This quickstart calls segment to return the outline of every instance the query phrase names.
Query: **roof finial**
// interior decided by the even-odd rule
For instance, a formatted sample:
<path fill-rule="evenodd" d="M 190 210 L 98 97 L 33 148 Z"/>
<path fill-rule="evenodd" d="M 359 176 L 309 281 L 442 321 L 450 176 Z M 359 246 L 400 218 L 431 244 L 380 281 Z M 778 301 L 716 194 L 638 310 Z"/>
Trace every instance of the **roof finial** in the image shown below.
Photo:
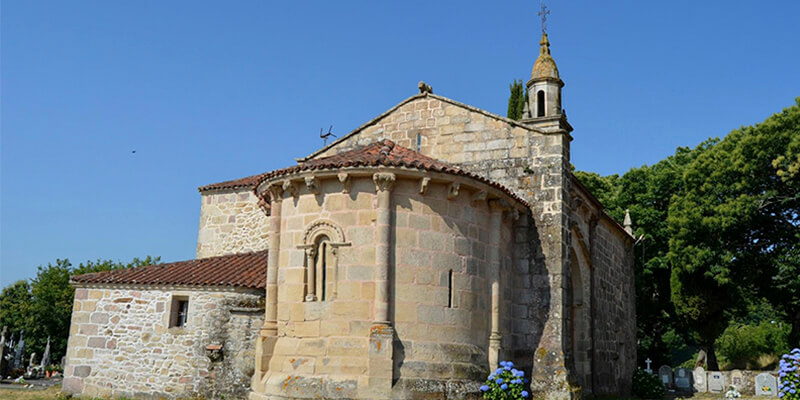
<path fill-rule="evenodd" d="M 630 214 L 629 209 L 625 209 L 625 215 L 623 223 L 624 229 L 628 234 L 632 235 L 633 233 L 632 224 L 632 220 Z"/>
<path fill-rule="evenodd" d="M 542 10 L 537 13 L 541 18 L 542 26 L 542 33 L 546 35 L 546 22 L 547 16 L 552 12 L 549 10 L 547 10 L 547 6 L 542 1 L 541 5 L 541 9 Z"/>

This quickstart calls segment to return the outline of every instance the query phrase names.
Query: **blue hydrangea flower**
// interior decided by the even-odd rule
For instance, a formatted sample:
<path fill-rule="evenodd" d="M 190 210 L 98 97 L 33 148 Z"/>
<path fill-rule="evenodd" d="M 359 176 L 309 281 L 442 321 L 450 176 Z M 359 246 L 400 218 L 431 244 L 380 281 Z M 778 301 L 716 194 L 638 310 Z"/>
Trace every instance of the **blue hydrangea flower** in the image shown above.
<path fill-rule="evenodd" d="M 480 390 L 484 392 L 485 392 L 489 390 L 489 386 L 488 385 L 484 385 L 480 387 Z"/>
<path fill-rule="evenodd" d="M 527 391 L 522 391 L 521 394 L 521 396 L 527 398 L 529 394 Z"/>
<path fill-rule="evenodd" d="M 503 383 L 503 379 L 501 378 L 497 378 L 495 382 L 497 384 L 501 384 Z"/>
<path fill-rule="evenodd" d="M 506 390 L 508 387 L 508 385 L 504 383 L 505 384 L 503 384 L 499 387 L 503 390 Z"/>

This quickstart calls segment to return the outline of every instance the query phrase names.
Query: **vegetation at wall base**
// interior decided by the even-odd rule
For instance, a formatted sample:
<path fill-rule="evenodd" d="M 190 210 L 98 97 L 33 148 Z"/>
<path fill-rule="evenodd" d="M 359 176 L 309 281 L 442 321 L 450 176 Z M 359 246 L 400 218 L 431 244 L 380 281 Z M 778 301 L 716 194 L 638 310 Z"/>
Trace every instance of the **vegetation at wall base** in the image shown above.
<path fill-rule="evenodd" d="M 500 367 L 490 374 L 485 383 L 479 388 L 483 393 L 483 399 L 488 400 L 507 400 L 526 399 L 530 396 L 527 387 L 528 380 L 524 376 L 524 372 L 516 369 L 511 361 L 500 361 Z"/>
<path fill-rule="evenodd" d="M 649 373 L 641 369 L 637 368 L 633 373 L 632 384 L 632 392 L 639 398 L 647 400 L 656 399 L 662 399 L 665 393 L 665 389 L 658 376 Z"/>

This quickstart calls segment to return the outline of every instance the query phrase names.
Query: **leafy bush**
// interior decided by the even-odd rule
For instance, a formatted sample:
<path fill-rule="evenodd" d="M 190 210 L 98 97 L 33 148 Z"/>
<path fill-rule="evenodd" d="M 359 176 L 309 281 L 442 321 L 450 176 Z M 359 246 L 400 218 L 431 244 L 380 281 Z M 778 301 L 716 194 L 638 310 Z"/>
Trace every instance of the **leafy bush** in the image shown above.
<path fill-rule="evenodd" d="M 729 326 L 718 339 L 719 354 L 735 368 L 760 367 L 758 360 L 761 355 L 776 356 L 788 352 L 788 335 L 790 329 L 789 325 L 764 321 L 756 325 L 749 325 L 739 324 Z"/>
<path fill-rule="evenodd" d="M 641 369 L 636 369 L 634 372 L 632 382 L 633 386 L 632 389 L 634 394 L 638 397 L 644 399 L 660 399 L 663 397 L 665 390 L 663 385 L 657 376 L 651 374 Z"/>
<path fill-rule="evenodd" d="M 783 400 L 800 400 L 800 348 L 795 348 L 788 354 L 784 354 L 780 360 L 779 369 L 779 375 L 781 380 L 781 384 L 778 396 Z"/>
<path fill-rule="evenodd" d="M 530 394 L 525 390 L 525 385 L 528 381 L 524 376 L 524 372 L 513 368 L 513 363 L 509 361 L 500 361 L 500 367 L 489 375 L 485 384 L 480 388 L 483 393 L 483 399 L 488 400 L 503 400 L 522 399 L 527 398 Z"/>

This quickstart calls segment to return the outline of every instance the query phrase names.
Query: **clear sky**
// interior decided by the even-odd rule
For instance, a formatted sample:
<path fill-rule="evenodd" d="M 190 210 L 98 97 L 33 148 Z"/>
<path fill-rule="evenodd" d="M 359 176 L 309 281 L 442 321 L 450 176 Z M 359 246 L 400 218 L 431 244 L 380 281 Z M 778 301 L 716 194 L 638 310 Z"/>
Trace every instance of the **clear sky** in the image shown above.
<path fill-rule="evenodd" d="M 334 134 L 344 134 L 415 93 L 420 79 L 432 85 L 435 93 L 505 116 L 510 82 L 516 78 L 527 80 L 539 49 L 538 1 L 233 1 L 46 1 L 17 0 L 0 3 L 1 106 L 0 286 L 35 275 L 36 267 L 66 257 L 74 263 L 102 258 L 125 261 L 150 254 L 171 261 L 194 258 L 200 205 L 199 186 L 288 166 L 322 145 L 318 129 L 332 125 Z M 580 169 L 608 175 L 659 161 L 680 146 L 693 146 L 704 140 L 759 121 L 792 104 L 800 92 L 800 1 L 549 1 L 548 27 L 553 54 L 564 80 L 563 103 L 573 127 L 572 162 Z"/>

